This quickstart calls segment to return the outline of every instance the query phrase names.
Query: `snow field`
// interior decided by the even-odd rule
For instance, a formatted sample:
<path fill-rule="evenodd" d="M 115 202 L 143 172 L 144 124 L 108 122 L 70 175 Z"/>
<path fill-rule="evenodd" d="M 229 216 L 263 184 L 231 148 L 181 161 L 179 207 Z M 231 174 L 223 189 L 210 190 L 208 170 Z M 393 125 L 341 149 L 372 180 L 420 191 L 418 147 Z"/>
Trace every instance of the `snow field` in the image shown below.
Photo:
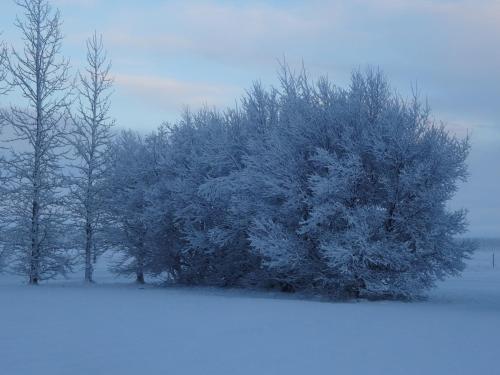
<path fill-rule="evenodd" d="M 107 282 L 87 287 L 76 281 L 60 281 L 35 287 L 28 287 L 11 278 L 3 278 L 0 287 L 0 375 L 43 375 L 232 374 L 349 374 L 374 375 L 467 374 L 500 375 L 500 268 L 491 269 L 491 251 L 482 250 L 476 253 L 462 277 L 448 280 L 431 293 L 428 300 L 414 303 L 357 301 L 348 303 L 330 303 L 300 300 L 282 295 L 208 289 L 139 287 L 122 280 L 106 279 L 106 272 L 101 269 L 96 273 Z"/>

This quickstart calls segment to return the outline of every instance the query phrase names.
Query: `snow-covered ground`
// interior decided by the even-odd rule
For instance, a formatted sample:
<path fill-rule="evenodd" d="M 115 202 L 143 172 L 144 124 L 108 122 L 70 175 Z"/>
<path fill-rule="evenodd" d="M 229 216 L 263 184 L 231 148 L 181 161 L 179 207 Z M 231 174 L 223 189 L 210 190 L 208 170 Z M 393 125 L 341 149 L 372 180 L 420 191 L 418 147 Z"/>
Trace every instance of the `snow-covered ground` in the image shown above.
<path fill-rule="evenodd" d="M 413 303 L 393 302 L 372 302 L 330 303 L 300 300 L 281 295 L 204 289 L 139 287 L 121 280 L 114 280 L 103 270 L 98 271 L 97 278 L 101 283 L 87 288 L 77 281 L 56 282 L 35 287 L 28 287 L 11 277 L 0 279 L 0 375 L 110 375 L 253 374 L 306 374 L 418 375 L 445 374 L 500 375 L 500 247 L 497 251 L 498 268 L 492 269 L 490 249 L 485 248 L 475 254 L 463 276 L 440 284 L 430 295 L 427 301 Z"/>

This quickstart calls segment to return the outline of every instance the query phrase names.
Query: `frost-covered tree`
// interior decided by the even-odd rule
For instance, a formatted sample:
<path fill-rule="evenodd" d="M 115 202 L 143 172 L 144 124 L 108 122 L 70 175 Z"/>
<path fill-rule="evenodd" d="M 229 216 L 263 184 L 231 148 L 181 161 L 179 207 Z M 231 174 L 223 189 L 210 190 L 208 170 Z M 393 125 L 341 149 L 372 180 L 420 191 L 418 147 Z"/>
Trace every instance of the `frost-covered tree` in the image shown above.
<path fill-rule="evenodd" d="M 426 108 L 422 108 L 417 100 L 406 102 L 391 94 L 385 79 L 380 72 L 370 71 L 366 74 L 354 73 L 351 87 L 347 92 L 330 87 L 324 79 L 314 88 L 304 76 L 283 75 L 278 124 L 265 141 L 248 158 L 243 180 L 249 181 L 250 188 L 243 194 L 258 204 L 249 235 L 253 248 L 262 254 L 265 266 L 284 284 L 294 289 L 318 288 L 338 296 L 413 297 L 433 285 L 435 280 L 463 269 L 463 258 L 473 249 L 472 244 L 454 239 L 465 230 L 464 211 L 449 212 L 445 204 L 454 194 L 458 182 L 466 177 L 465 161 L 468 153 L 468 140 L 459 140 L 431 121 Z"/>
<path fill-rule="evenodd" d="M 147 198 L 148 188 L 151 184 L 151 176 L 152 166 L 150 157 L 143 137 L 136 133 L 129 131 L 124 131 L 116 138 L 112 150 L 113 156 L 109 170 L 106 176 L 106 208 L 110 216 L 110 226 L 108 230 L 108 240 L 115 249 L 120 250 L 121 257 L 118 263 L 114 268 L 116 272 L 127 275 L 135 275 L 137 282 L 142 284 L 145 280 L 146 268 L 150 253 L 147 242 L 151 230 L 147 216 L 148 203 Z"/>
<path fill-rule="evenodd" d="M 408 101 L 390 95 L 387 83 L 380 72 L 369 71 L 366 75 L 355 74 L 349 95 L 351 108 L 358 117 L 352 123 L 352 134 L 347 136 L 350 152 L 319 149 L 315 159 L 319 172 L 311 176 L 311 213 L 302 231 L 319 239 L 318 245 L 330 272 L 338 273 L 341 287 L 347 294 L 380 297 L 413 297 L 433 285 L 435 280 L 460 271 L 463 267 L 463 259 L 473 248 L 473 244 L 454 239 L 466 229 L 464 211 L 449 212 L 445 205 L 457 190 L 457 182 L 466 178 L 465 162 L 469 148 L 468 139 L 460 140 L 448 134 L 442 126 L 435 125 L 429 116 L 429 111 L 419 103 L 418 98 Z"/>
<path fill-rule="evenodd" d="M 144 263 L 144 268 L 146 273 L 153 276 L 162 276 L 171 281 L 178 281 L 182 274 L 183 268 L 182 250 L 185 244 L 175 217 L 175 208 L 178 201 L 174 198 L 177 194 L 175 175 L 175 166 L 171 162 L 171 144 L 170 140 L 171 130 L 168 125 L 162 125 L 157 131 L 146 136 L 144 140 L 143 156 L 147 161 L 147 169 L 144 174 L 146 184 L 144 188 L 145 193 L 144 197 L 145 207 L 142 214 L 145 225 L 148 229 L 144 241 L 148 250 Z"/>
<path fill-rule="evenodd" d="M 281 88 L 269 105 L 277 111 L 267 127 L 267 131 L 254 141 L 245 160 L 245 169 L 234 176 L 242 188 L 235 200 L 236 208 L 244 210 L 243 216 L 250 218 L 247 234 L 251 249 L 262 257 L 262 264 L 270 286 L 276 286 L 284 290 L 290 291 L 310 288 L 318 274 L 320 266 L 316 250 L 311 240 L 298 234 L 301 223 L 307 216 L 307 176 L 314 170 L 308 160 L 316 146 L 325 141 L 324 135 L 320 133 L 325 124 L 318 118 L 320 114 L 313 92 L 305 74 L 294 76 L 287 68 L 283 67 L 281 77 Z"/>
<path fill-rule="evenodd" d="M 46 0 L 18 0 L 16 2 L 24 13 L 22 18 L 17 18 L 16 25 L 22 35 L 24 46 L 22 50 L 12 48 L 6 59 L 5 65 L 12 88 L 18 91 L 25 101 L 25 105 L 15 105 L 4 113 L 6 122 L 12 129 L 13 137 L 10 152 L 6 159 L 8 180 L 5 186 L 8 194 L 6 215 L 9 219 L 4 239 L 4 246 L 17 255 L 17 270 L 28 277 L 30 284 L 36 284 L 41 280 L 66 272 L 70 264 L 66 255 L 63 241 L 65 220 L 61 203 L 61 190 L 63 183 L 60 161 L 64 139 L 64 125 L 66 120 L 69 90 L 69 63 L 60 55 L 62 38 L 60 13 L 54 10 Z"/>
<path fill-rule="evenodd" d="M 205 284 L 227 286 L 240 284 L 250 271 L 256 268 L 256 258 L 247 252 L 247 239 L 243 236 L 238 237 L 228 226 L 228 212 L 231 208 L 232 195 L 228 189 L 227 179 L 232 171 L 243 169 L 242 159 L 248 138 L 240 111 L 228 111 L 224 113 L 205 108 L 196 113 L 186 112 L 181 122 L 169 128 L 167 152 L 159 166 L 158 184 L 171 201 L 168 211 L 172 213 L 174 225 L 171 232 L 172 238 L 177 238 L 182 250 L 173 252 L 178 255 L 179 263 L 176 276 L 179 281 L 191 284 Z"/>
<path fill-rule="evenodd" d="M 110 64 L 107 58 L 101 37 L 95 33 L 87 42 L 87 66 L 84 72 L 79 74 L 78 100 L 71 133 L 69 139 L 73 147 L 76 164 L 72 166 L 76 171 L 76 175 L 72 177 L 72 183 L 71 206 L 76 217 L 79 229 L 82 233 L 80 246 L 84 248 L 85 270 L 85 282 L 93 282 L 93 264 L 98 254 L 104 247 L 104 242 L 98 242 L 98 238 L 103 227 L 106 216 L 103 205 L 105 184 L 103 182 L 109 156 L 109 149 L 112 138 L 111 128 L 114 122 L 109 116 L 112 81 L 110 77 Z"/>

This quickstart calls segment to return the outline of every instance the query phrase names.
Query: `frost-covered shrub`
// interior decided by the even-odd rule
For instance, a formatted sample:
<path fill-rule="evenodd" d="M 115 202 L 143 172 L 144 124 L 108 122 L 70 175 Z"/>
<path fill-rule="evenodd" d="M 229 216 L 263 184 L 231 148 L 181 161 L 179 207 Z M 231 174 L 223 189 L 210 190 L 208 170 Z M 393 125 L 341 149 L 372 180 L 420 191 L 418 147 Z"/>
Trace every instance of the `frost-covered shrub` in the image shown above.
<path fill-rule="evenodd" d="M 151 261 L 145 263 L 150 272 L 166 271 L 178 283 L 252 287 L 276 287 L 288 291 L 313 291 L 337 297 L 412 298 L 432 286 L 436 280 L 459 272 L 463 267 L 463 260 L 473 249 L 473 244 L 456 239 L 466 230 L 465 211 L 450 211 L 446 205 L 456 191 L 458 182 L 466 178 L 466 159 L 469 148 L 468 140 L 456 138 L 432 120 L 427 109 L 415 97 L 407 101 L 394 94 L 380 72 L 354 73 L 349 89 L 336 88 L 325 78 L 313 84 L 305 74 L 293 75 L 284 67 L 279 88 L 266 91 L 257 83 L 249 92 L 239 108 L 221 113 L 207 108 L 195 114 L 187 113 L 179 123 L 165 127 L 163 133 L 152 136 L 152 144 L 160 136 L 162 145 L 156 153 L 154 177 L 144 196 L 147 202 L 147 225 L 153 234 L 150 244 Z"/>

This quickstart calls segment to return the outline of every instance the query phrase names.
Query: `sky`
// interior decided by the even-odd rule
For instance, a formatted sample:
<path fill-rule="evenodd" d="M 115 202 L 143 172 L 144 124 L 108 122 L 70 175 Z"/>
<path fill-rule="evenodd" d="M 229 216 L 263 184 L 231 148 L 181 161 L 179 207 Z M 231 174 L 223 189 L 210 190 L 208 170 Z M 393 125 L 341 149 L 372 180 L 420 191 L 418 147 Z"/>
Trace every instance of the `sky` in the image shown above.
<path fill-rule="evenodd" d="M 437 120 L 444 122 L 450 131 L 460 136 L 470 135 L 472 148 L 469 160 L 470 180 L 462 186 L 450 206 L 469 209 L 470 236 L 500 237 L 500 0 L 353 0 L 337 1 L 307 0 L 271 1 L 179 0 L 52 0 L 52 4 L 62 12 L 64 39 L 63 53 L 70 58 L 75 71 L 84 65 L 85 41 L 94 31 L 101 33 L 113 65 L 112 71 L 115 81 L 112 113 L 121 127 L 145 131 L 152 130 L 164 121 L 175 121 L 185 106 L 196 108 L 206 105 L 222 108 L 235 105 L 253 81 L 259 80 L 265 85 L 275 84 L 279 60 L 285 58 L 292 68 L 299 68 L 303 62 L 311 77 L 327 76 L 338 86 L 347 86 L 352 69 L 376 66 L 383 70 L 397 91 L 406 96 L 416 84 L 427 98 Z M 19 10 L 12 0 L 0 0 L 0 28 L 6 41 L 15 45 L 19 43 L 19 32 L 12 24 Z"/>

